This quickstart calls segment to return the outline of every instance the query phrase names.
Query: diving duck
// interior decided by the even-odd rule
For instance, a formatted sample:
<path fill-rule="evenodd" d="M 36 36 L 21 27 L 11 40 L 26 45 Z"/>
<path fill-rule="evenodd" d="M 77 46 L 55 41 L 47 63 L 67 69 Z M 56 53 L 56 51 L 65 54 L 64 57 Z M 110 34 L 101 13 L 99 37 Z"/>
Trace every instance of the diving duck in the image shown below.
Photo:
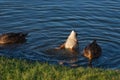
<path fill-rule="evenodd" d="M 11 32 L 9 33 L 5 33 L 0 35 L 0 44 L 9 44 L 18 43 L 22 43 L 26 41 L 26 39 L 27 33 L 23 33 L 21 32 L 15 33 Z"/>
<path fill-rule="evenodd" d="M 89 65 L 92 66 L 92 59 L 97 58 L 100 56 L 102 51 L 100 46 L 97 44 L 96 40 L 94 40 L 94 41 L 85 47 L 83 51 L 83 55 L 87 58 L 89 59 Z"/>
<path fill-rule="evenodd" d="M 72 31 L 68 37 L 65 43 L 61 45 L 58 49 L 68 49 L 72 52 L 74 53 L 75 51 L 76 53 L 79 47 L 78 41 L 77 38 L 77 34 L 73 29 Z"/>

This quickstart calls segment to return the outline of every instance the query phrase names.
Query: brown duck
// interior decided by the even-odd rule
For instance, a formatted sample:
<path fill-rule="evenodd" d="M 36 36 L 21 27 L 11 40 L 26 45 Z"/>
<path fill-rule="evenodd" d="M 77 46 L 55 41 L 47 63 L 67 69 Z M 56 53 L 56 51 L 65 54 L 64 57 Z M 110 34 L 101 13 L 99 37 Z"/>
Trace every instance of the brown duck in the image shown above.
<path fill-rule="evenodd" d="M 97 44 L 96 40 L 94 40 L 94 41 L 84 48 L 83 53 L 84 56 L 89 59 L 89 66 L 93 67 L 92 66 L 92 59 L 97 58 L 100 56 L 102 51 L 100 46 Z"/>
<path fill-rule="evenodd" d="M 8 33 L 2 34 L 0 36 L 0 44 L 9 44 L 18 43 L 22 43 L 26 41 L 26 39 L 27 33 L 24 33 L 20 32 L 16 33 L 10 32 L 12 33 Z"/>

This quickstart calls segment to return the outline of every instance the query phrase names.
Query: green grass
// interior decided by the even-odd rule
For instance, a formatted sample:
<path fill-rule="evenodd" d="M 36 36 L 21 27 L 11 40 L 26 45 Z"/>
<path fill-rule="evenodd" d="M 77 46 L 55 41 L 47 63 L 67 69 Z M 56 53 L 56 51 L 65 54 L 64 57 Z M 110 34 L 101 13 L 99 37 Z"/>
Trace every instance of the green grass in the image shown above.
<path fill-rule="evenodd" d="M 46 63 L 34 62 L 30 62 L 25 60 L 11 59 L 3 57 L 0 57 L 0 80 L 120 80 L 120 71 L 118 70 L 108 70 L 93 68 L 85 68 L 81 67 L 77 68 L 72 68 L 56 65 L 51 65 Z"/>

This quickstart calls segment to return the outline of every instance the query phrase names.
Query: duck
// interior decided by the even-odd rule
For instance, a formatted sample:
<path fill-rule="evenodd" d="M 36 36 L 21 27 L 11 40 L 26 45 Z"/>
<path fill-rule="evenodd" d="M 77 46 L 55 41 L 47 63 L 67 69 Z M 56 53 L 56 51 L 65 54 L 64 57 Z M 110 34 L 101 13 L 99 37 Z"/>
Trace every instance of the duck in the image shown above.
<path fill-rule="evenodd" d="M 87 58 L 88 58 L 89 62 L 89 66 L 92 67 L 92 61 L 94 58 L 98 58 L 101 54 L 102 50 L 100 46 L 98 45 L 96 40 L 93 40 L 93 42 L 86 46 L 83 51 L 83 55 Z"/>
<path fill-rule="evenodd" d="M 0 44 L 11 44 L 18 43 L 22 43 L 26 41 L 26 37 L 28 34 L 29 33 L 16 32 L 17 33 L 13 32 L 8 32 L 10 33 L 5 33 L 0 35 Z"/>
<path fill-rule="evenodd" d="M 77 37 L 77 33 L 73 30 L 72 30 L 67 39 L 65 42 L 66 43 L 64 43 L 57 48 L 58 49 L 66 49 L 72 52 L 73 53 L 78 53 L 79 46 Z"/>

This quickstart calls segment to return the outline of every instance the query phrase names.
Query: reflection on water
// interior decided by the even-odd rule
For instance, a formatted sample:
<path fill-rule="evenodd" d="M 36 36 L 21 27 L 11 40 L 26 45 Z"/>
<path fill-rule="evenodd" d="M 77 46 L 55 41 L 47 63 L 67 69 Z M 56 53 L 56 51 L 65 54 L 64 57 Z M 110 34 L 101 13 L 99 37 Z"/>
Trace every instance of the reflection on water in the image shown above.
<path fill-rule="evenodd" d="M 11 45 L 7 47 L 1 47 L 0 50 L 0 55 L 2 55 L 10 57 L 23 58 L 33 60 L 37 60 L 43 62 L 48 62 L 52 64 L 61 64 L 69 66 L 73 65 L 82 66 L 87 66 L 88 60 L 82 56 L 81 56 L 83 48 L 88 44 L 94 39 L 97 39 L 98 44 L 102 47 L 102 54 L 100 58 L 94 60 L 93 63 L 94 67 L 96 67 L 109 68 L 116 69 L 120 68 L 120 63 L 119 65 L 120 59 L 120 28 L 120 1 L 118 0 L 103 0 L 99 1 L 93 0 L 65 0 L 67 1 L 55 0 L 51 1 L 45 0 L 32 0 L 28 1 L 20 0 L 0 0 L 0 33 L 11 32 L 29 32 L 26 43 L 17 45 Z M 78 34 L 79 45 L 80 49 L 79 50 L 81 53 L 75 57 L 76 59 L 70 56 L 56 55 L 48 55 L 44 53 L 45 50 L 57 47 L 64 42 L 69 34 L 74 28 Z"/>

